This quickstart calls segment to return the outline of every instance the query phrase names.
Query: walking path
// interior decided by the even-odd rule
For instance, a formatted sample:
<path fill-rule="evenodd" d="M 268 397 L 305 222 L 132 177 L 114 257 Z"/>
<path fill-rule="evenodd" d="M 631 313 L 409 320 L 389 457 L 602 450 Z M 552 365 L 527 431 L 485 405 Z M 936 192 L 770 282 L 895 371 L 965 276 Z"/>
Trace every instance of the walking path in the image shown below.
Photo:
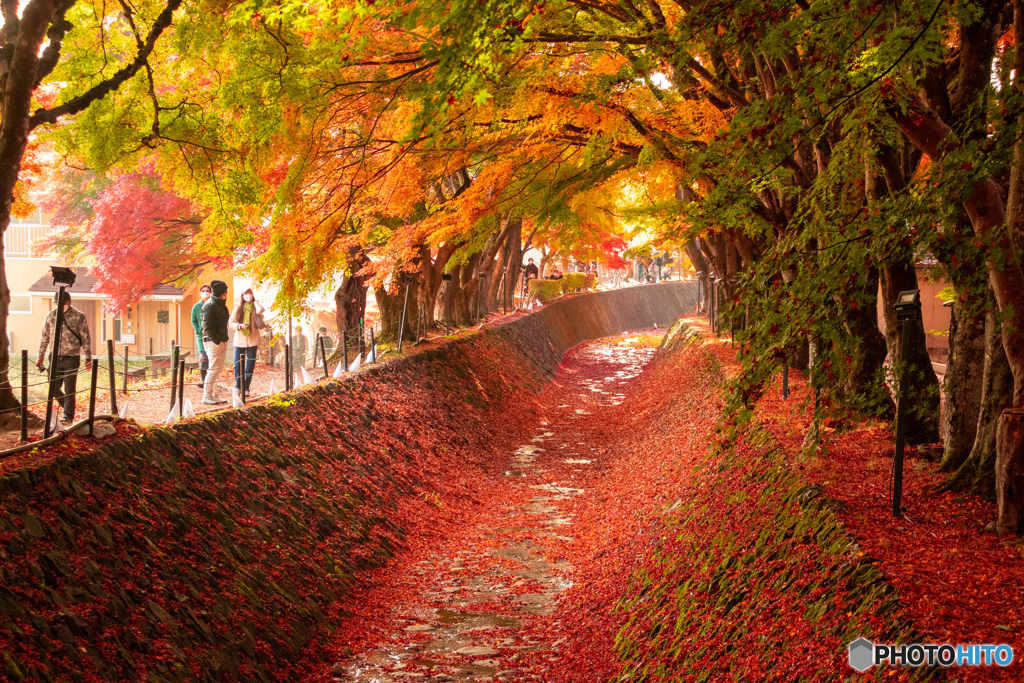
<path fill-rule="evenodd" d="M 358 683 L 384 683 L 388 681 L 543 681 L 566 680 L 555 671 L 561 666 L 564 627 L 560 623 L 559 600 L 577 578 L 572 546 L 593 530 L 576 525 L 577 508 L 583 499 L 598 500 L 609 492 L 599 490 L 610 453 L 604 447 L 622 416 L 629 414 L 628 396 L 660 337 L 635 333 L 584 345 L 568 353 L 552 385 L 537 397 L 541 417 L 529 439 L 508 456 L 506 468 L 481 484 L 480 506 L 459 512 L 460 523 L 441 538 L 428 539 L 371 576 L 354 597 L 352 628 L 340 634 L 335 643 L 335 662 L 322 679 Z"/>

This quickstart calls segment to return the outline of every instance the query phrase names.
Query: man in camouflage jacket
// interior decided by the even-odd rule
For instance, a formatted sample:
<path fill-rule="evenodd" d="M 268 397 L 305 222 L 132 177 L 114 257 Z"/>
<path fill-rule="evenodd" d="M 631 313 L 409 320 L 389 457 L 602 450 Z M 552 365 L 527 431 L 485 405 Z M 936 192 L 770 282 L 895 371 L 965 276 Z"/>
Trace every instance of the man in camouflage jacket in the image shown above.
<path fill-rule="evenodd" d="M 53 395 L 63 407 L 63 423 L 68 427 L 73 421 L 75 410 L 76 387 L 81 355 L 86 356 L 85 369 L 91 370 L 92 343 L 87 320 L 84 313 L 72 307 L 70 294 L 62 291 L 59 302 L 65 307 L 59 349 L 59 357 L 55 360 L 51 358 L 50 363 L 56 362 L 56 373 L 53 381 Z M 38 369 L 43 370 L 44 359 L 52 355 L 54 330 L 56 323 L 56 308 L 49 312 L 45 320 L 36 363 Z"/>

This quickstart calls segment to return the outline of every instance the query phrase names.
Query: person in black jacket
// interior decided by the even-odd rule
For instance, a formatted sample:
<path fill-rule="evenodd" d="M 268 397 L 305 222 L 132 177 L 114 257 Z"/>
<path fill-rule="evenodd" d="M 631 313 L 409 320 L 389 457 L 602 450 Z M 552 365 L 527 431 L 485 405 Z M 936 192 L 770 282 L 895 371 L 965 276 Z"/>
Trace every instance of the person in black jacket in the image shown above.
<path fill-rule="evenodd" d="M 210 283 L 212 295 L 204 305 L 202 311 L 203 339 L 210 361 L 210 366 L 205 381 L 202 403 L 211 405 L 222 404 L 228 402 L 216 395 L 216 383 L 225 363 L 228 339 L 228 324 L 230 313 L 225 303 L 228 289 L 227 284 L 219 280 L 215 280 Z"/>
<path fill-rule="evenodd" d="M 534 263 L 534 259 L 529 258 L 527 264 L 523 268 L 524 279 L 535 279 L 539 277 L 539 271 L 538 266 Z"/>

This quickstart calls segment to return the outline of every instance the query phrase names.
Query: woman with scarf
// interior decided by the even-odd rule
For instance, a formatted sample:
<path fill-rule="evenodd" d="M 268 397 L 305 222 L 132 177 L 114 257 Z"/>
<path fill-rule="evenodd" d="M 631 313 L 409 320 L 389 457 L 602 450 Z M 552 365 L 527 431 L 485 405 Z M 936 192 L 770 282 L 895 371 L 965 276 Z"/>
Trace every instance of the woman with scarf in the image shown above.
<path fill-rule="evenodd" d="M 233 343 L 234 347 L 234 371 L 236 388 L 241 395 L 243 392 L 243 372 L 241 360 L 245 357 L 244 372 L 244 394 L 249 395 L 257 352 L 265 325 L 262 314 L 265 309 L 254 297 L 252 288 L 245 290 L 242 294 L 241 300 L 233 313 L 229 322 L 229 327 L 235 330 Z"/>

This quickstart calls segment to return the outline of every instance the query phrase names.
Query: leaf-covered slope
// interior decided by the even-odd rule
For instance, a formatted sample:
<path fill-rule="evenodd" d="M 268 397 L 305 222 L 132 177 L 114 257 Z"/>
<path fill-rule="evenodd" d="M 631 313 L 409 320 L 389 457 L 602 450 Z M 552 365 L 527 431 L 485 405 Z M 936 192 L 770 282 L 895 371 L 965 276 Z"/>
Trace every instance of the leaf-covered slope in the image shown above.
<path fill-rule="evenodd" d="M 648 419 L 673 433 L 666 451 L 678 462 L 674 494 L 678 501 L 655 525 L 656 537 L 619 605 L 626 622 L 615 640 L 623 675 L 632 681 L 808 680 L 841 682 L 853 672 L 846 664 L 846 644 L 862 635 L 876 642 L 913 642 L 913 634 L 893 588 L 836 517 L 827 501 L 790 469 L 787 457 L 764 431 L 754 430 L 732 448 L 717 450 L 713 423 L 692 419 L 693 393 L 700 393 L 710 403 L 718 400 L 724 370 L 712 350 L 685 330 L 673 329 L 665 339 L 647 393 L 665 400 L 653 399 Z M 933 674 L 917 669 L 914 680 L 924 680 Z"/>

